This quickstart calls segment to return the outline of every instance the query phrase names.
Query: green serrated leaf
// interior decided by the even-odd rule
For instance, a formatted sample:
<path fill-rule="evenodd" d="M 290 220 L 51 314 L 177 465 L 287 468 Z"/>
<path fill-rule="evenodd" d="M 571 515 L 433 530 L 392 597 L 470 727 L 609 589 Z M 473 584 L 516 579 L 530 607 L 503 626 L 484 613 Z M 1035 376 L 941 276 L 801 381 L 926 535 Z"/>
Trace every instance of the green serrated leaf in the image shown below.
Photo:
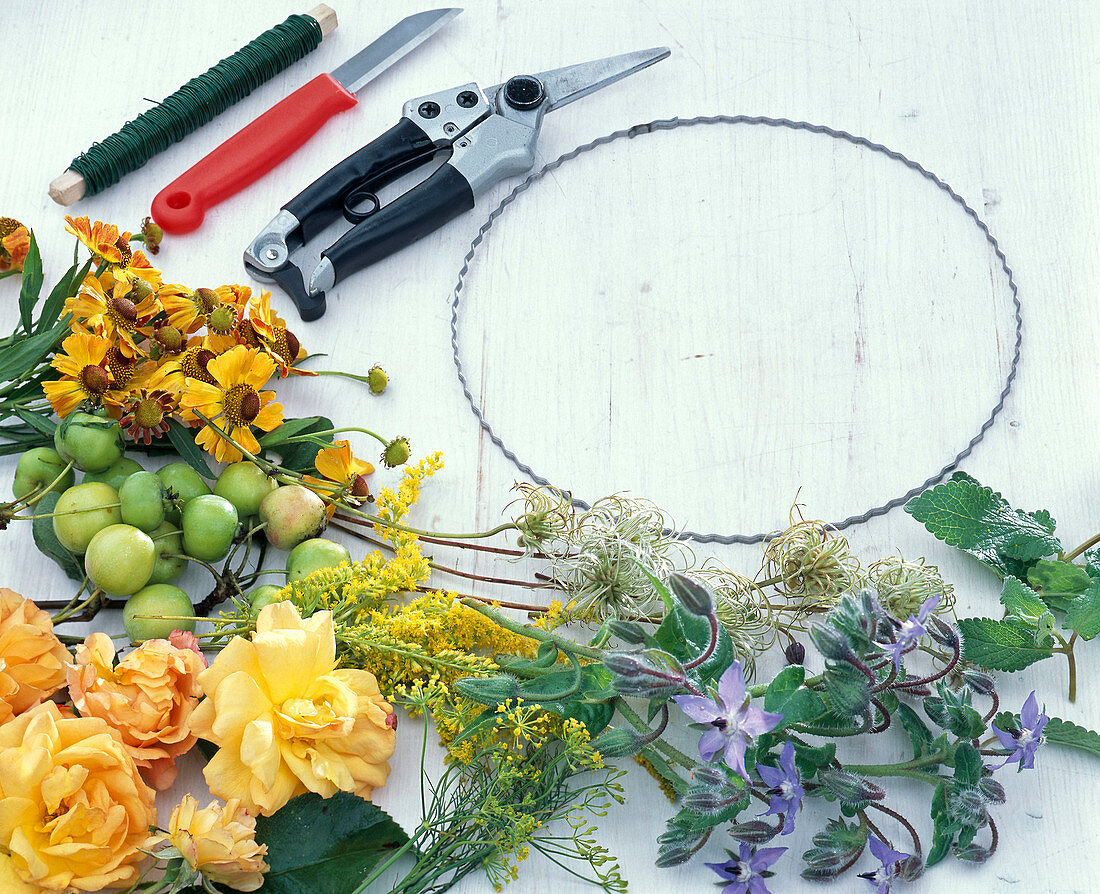
<path fill-rule="evenodd" d="M 1044 616 L 1049 614 L 1049 609 L 1039 595 L 1018 579 L 1012 576 L 1004 578 L 1000 599 L 1005 608 L 1006 617 L 1012 616 L 1027 626 L 1037 628 Z"/>
<path fill-rule="evenodd" d="M 32 534 L 35 544 L 39 551 L 57 563 L 69 578 L 75 581 L 83 581 L 85 575 L 82 562 L 61 544 L 54 531 L 52 517 L 37 517 L 32 522 Z M 34 505 L 35 515 L 46 516 L 53 511 L 61 495 L 52 490 L 46 494 Z"/>
<path fill-rule="evenodd" d="M 1036 640 L 1036 632 L 1011 619 L 1000 621 L 984 618 L 968 618 L 958 621 L 958 629 L 962 635 L 964 656 L 984 668 L 1012 672 L 1020 670 L 1040 660 L 1050 657 L 1052 653 L 1051 647 L 1038 644 Z"/>
<path fill-rule="evenodd" d="M 983 763 L 980 753 L 968 742 L 962 742 L 956 747 L 954 757 L 955 762 L 954 777 L 957 785 L 972 788 L 976 787 L 981 778 Z"/>
<path fill-rule="evenodd" d="M 910 739 L 914 752 L 914 759 L 933 753 L 934 749 L 932 745 L 933 739 L 931 732 L 914 710 L 906 704 L 899 704 L 895 715 Z"/>
<path fill-rule="evenodd" d="M 1086 591 L 1071 602 L 1063 622 L 1063 629 L 1074 630 L 1083 640 L 1090 640 L 1100 633 L 1100 579 L 1094 579 Z"/>
<path fill-rule="evenodd" d="M 1080 749 L 1100 757 L 1100 733 L 1080 726 L 1072 722 L 1056 718 L 1050 718 L 1043 732 L 1048 744 L 1052 744 Z M 1019 729 L 1019 718 L 1014 718 L 1015 724 Z M 1003 729 L 1003 725 L 997 724 Z"/>
<path fill-rule="evenodd" d="M 190 431 L 174 419 L 169 419 L 167 435 L 170 441 L 183 460 L 202 476 L 208 479 L 212 479 L 216 477 L 207 464 L 204 453 L 196 444 Z"/>
<path fill-rule="evenodd" d="M 1050 608 L 1065 612 L 1073 598 L 1082 594 L 1090 585 L 1092 578 L 1087 570 L 1072 563 L 1062 561 L 1040 560 L 1028 570 L 1028 583 L 1039 590 L 1039 595 Z"/>
<path fill-rule="evenodd" d="M 270 817 L 256 817 L 256 841 L 268 845 L 267 860 L 271 868 L 264 878 L 261 894 L 350 894 L 379 862 L 408 841 L 407 835 L 382 809 L 342 790 L 327 800 L 314 793 L 297 796 Z"/>
<path fill-rule="evenodd" d="M 315 422 L 298 431 L 298 435 L 315 434 L 315 440 L 279 445 L 273 448 L 281 457 L 281 465 L 290 470 L 305 473 L 312 473 L 316 470 L 314 464 L 318 452 L 333 443 L 334 435 L 330 433 L 317 435 L 316 432 L 327 432 L 333 428 L 332 420 L 320 415 Z"/>
<path fill-rule="evenodd" d="M 19 300 L 19 309 L 21 324 L 28 334 L 32 332 L 33 309 L 39 298 L 43 281 L 43 272 L 40 254 L 33 230 L 29 234 L 29 247 L 24 263 Z"/>
<path fill-rule="evenodd" d="M 1060 551 L 1061 545 L 1053 533 L 1053 520 L 1046 512 L 1029 514 L 1013 509 L 1000 494 L 982 486 L 970 476 L 959 475 L 923 493 L 908 502 L 904 508 L 926 527 L 934 536 L 950 545 L 971 553 L 1003 574 L 1011 573 L 1012 563 L 1028 563 Z"/>
<path fill-rule="evenodd" d="M 1084 556 L 1085 562 L 1085 572 L 1091 577 L 1100 577 L 1100 548 L 1095 548 L 1085 552 Z"/>

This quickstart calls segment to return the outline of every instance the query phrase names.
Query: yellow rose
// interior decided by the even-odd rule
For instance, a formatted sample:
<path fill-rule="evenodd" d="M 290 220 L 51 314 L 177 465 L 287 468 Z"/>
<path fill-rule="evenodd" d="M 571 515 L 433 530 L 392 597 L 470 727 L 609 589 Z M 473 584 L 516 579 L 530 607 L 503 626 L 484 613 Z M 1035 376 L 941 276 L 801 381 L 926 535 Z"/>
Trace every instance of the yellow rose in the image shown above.
<path fill-rule="evenodd" d="M 180 648 L 164 639 L 149 640 L 125 656 L 114 667 L 115 649 L 110 637 L 102 633 L 92 633 L 76 650 L 76 665 L 68 669 L 69 692 L 74 705 L 81 715 L 102 718 L 116 731 L 150 784 L 159 791 L 168 788 L 176 778 L 175 758 L 189 750 L 196 741 L 188 726 L 188 721 L 202 694 L 196 679 L 206 666 L 200 654 L 188 647 Z"/>
<path fill-rule="evenodd" d="M 238 891 L 247 892 L 257 890 L 263 883 L 263 874 L 270 868 L 263 857 L 267 852 L 267 845 L 257 845 L 255 838 L 255 819 L 235 800 L 230 800 L 223 806 L 214 801 L 199 811 L 197 800 L 186 794 L 170 816 L 168 831 L 169 840 L 188 864 L 212 882 L 226 885 Z"/>
<path fill-rule="evenodd" d="M 128 885 L 138 876 L 136 865 L 144 856 L 138 849 L 153 843 L 147 828 L 155 822 L 154 793 L 144 783 L 130 754 L 102 719 L 68 717 L 52 702 L 46 701 L 0 726 L 0 852 L 9 853 L 16 875 L 46 891 L 99 891 L 103 888 Z"/>
<path fill-rule="evenodd" d="M 50 615 L 8 588 L 0 588 L 0 724 L 7 721 L 45 699 L 63 686 L 69 654 L 53 632 Z"/>
<path fill-rule="evenodd" d="M 390 705 L 381 697 L 375 676 L 365 670 L 336 668 L 335 641 L 331 612 L 319 612 L 303 621 L 292 602 L 280 602 L 265 607 L 258 616 L 252 641 L 234 637 L 198 679 L 207 696 L 191 717 L 191 731 L 220 747 L 203 771 L 211 792 L 225 800 L 238 799 L 250 812 L 271 815 L 293 797 L 310 791 L 329 798 L 340 789 L 368 799 L 373 788 L 383 785 L 390 770 L 387 761 L 395 747 L 395 719 Z"/>

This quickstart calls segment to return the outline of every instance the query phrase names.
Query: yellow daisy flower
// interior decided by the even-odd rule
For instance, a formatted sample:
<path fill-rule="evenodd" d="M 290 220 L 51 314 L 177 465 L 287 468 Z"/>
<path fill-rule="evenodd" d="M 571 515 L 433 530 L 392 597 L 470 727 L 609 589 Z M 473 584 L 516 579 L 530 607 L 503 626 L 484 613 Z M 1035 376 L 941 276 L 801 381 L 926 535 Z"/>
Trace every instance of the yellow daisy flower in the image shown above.
<path fill-rule="evenodd" d="M 220 303 L 218 295 L 214 290 L 203 288 L 193 290 L 181 285 L 171 284 L 162 288 L 159 294 L 161 303 L 168 316 L 168 323 L 187 335 L 193 333 L 207 324 L 209 316 Z"/>
<path fill-rule="evenodd" d="M 84 401 L 102 403 L 110 391 L 112 384 L 107 366 L 107 356 L 112 346 L 110 340 L 95 335 L 80 333 L 74 333 L 65 339 L 62 345 L 62 351 L 54 356 L 51 365 L 63 374 L 59 380 L 43 382 L 43 389 L 58 417 L 64 418 Z"/>
<path fill-rule="evenodd" d="M 167 433 L 169 417 L 178 410 L 179 393 L 182 377 L 175 378 L 169 364 L 163 364 L 145 378 L 140 388 L 133 390 L 130 401 L 125 405 L 120 425 L 135 443 L 141 439 L 148 446 L 153 438 Z"/>
<path fill-rule="evenodd" d="M 122 258 L 122 249 L 119 244 L 120 234 L 117 226 L 99 221 L 92 223 L 87 215 L 76 218 L 65 216 L 66 231 L 75 236 L 95 255 L 110 263 L 119 263 Z M 130 251 L 126 243 L 126 252 Z"/>
<path fill-rule="evenodd" d="M 253 453 L 260 451 L 259 444 L 251 430 L 252 425 L 269 432 L 282 423 L 282 405 L 274 402 L 275 392 L 259 390 L 271 377 L 275 370 L 275 363 L 261 351 L 237 345 L 224 354 L 210 359 L 205 368 L 216 384 L 191 380 L 187 382 L 180 402 L 184 408 L 203 413 L 231 438 Z M 204 425 L 196 437 L 196 443 L 221 462 L 237 462 L 244 456 L 208 425 Z"/>
<path fill-rule="evenodd" d="M 104 282 L 115 296 L 126 295 L 135 289 L 141 294 L 158 291 L 162 285 L 161 271 L 153 267 L 141 250 L 131 251 L 129 242 L 131 234 L 125 232 L 118 242 L 121 248 L 121 260 L 110 267 L 103 275 Z"/>
<path fill-rule="evenodd" d="M 117 337 L 128 355 L 133 357 L 138 353 L 135 336 L 143 325 L 160 310 L 155 294 L 150 293 L 136 302 L 130 296 L 117 296 L 105 291 L 103 283 L 95 275 L 88 275 L 77 295 L 66 300 L 65 311 L 72 315 L 74 330 L 88 332 L 108 338 Z"/>
<path fill-rule="evenodd" d="M 16 220 L 9 217 L 0 217 L 0 271 L 12 270 L 19 271 L 23 269 L 26 256 L 29 250 L 30 234 L 26 227 Z"/>
<path fill-rule="evenodd" d="M 334 446 L 320 449 L 314 461 L 315 468 L 324 480 L 311 476 L 306 476 L 302 482 L 323 497 L 335 498 L 345 493 L 358 501 L 372 499 L 366 478 L 376 470 L 371 463 L 355 458 L 352 453 L 349 442 L 345 440 L 335 440 Z M 335 510 L 335 506 L 327 504 L 326 511 L 330 520 Z"/>

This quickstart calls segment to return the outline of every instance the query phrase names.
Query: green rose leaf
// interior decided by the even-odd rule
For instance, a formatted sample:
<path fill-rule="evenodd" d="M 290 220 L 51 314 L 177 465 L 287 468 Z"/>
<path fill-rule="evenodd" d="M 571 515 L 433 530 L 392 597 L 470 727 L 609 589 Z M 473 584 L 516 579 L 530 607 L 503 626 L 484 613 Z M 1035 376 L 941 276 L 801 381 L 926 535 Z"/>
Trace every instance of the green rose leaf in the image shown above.
<path fill-rule="evenodd" d="M 972 554 L 1002 574 L 1015 573 L 1020 563 L 1028 564 L 1061 550 L 1061 544 L 1053 534 L 1054 522 L 1047 512 L 1027 513 L 1013 509 L 1000 494 L 980 485 L 976 480 L 958 472 L 951 480 L 924 492 L 908 502 L 904 508 L 938 539 Z"/>
<path fill-rule="evenodd" d="M 1036 639 L 1036 631 L 1011 618 L 1001 621 L 985 618 L 968 618 L 959 620 L 958 626 L 963 639 L 963 653 L 966 658 L 985 668 L 1010 672 L 1018 671 L 1031 664 L 1051 656 L 1052 652 L 1050 645 L 1041 645 Z"/>
<path fill-rule="evenodd" d="M 1086 590 L 1071 602 L 1067 611 L 1063 624 L 1063 629 L 1074 630 L 1083 640 L 1089 640 L 1100 634 L 1100 579 L 1094 579 Z"/>
<path fill-rule="evenodd" d="M 261 894 L 350 894 L 379 862 L 408 841 L 406 834 L 381 808 L 346 792 L 339 792 L 328 800 L 312 793 L 296 797 L 270 817 L 257 817 L 256 841 L 268 846 L 267 860 L 271 868 L 265 876 Z"/>

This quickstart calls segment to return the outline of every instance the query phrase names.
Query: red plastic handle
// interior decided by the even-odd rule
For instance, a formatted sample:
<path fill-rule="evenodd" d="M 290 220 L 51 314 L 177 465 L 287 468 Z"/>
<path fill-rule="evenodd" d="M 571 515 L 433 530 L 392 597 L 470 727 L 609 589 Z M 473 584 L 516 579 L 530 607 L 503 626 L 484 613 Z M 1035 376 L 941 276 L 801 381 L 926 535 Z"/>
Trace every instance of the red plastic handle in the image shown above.
<path fill-rule="evenodd" d="M 206 156 L 157 194 L 152 204 L 152 217 L 167 232 L 177 234 L 193 231 L 201 225 L 206 211 L 243 189 L 277 166 L 304 144 L 333 116 L 357 105 L 358 99 L 328 74 L 321 74 L 281 101 Z"/>

